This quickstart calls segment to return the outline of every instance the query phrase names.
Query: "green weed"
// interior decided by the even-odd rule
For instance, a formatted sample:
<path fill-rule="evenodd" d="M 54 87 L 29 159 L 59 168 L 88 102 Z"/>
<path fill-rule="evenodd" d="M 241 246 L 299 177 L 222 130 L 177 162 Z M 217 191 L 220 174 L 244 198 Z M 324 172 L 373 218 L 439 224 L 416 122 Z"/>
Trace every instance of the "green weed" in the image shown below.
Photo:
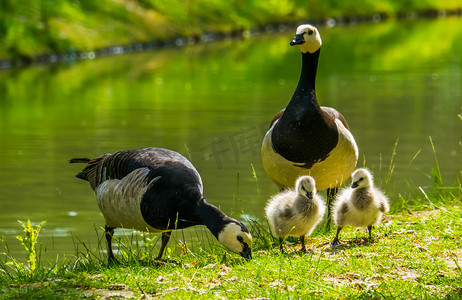
<path fill-rule="evenodd" d="M 389 183 L 390 183 L 394 170 L 395 166 L 394 161 L 394 159 L 397 153 L 396 150 L 398 145 L 399 139 L 400 138 L 398 138 L 395 143 L 393 149 L 389 165 L 387 174 L 385 177 L 385 186 L 384 190 L 387 191 Z"/>
<path fill-rule="evenodd" d="M 17 221 L 23 226 L 24 236 L 17 236 L 17 238 L 25 248 L 27 255 L 28 269 L 29 267 L 30 272 L 34 272 L 36 268 L 37 256 L 36 249 L 36 245 L 38 240 L 38 236 L 40 232 L 42 227 L 46 223 L 43 221 L 39 224 L 35 226 L 32 225 L 30 220 L 27 220 L 27 222 L 23 222 L 19 220 Z"/>

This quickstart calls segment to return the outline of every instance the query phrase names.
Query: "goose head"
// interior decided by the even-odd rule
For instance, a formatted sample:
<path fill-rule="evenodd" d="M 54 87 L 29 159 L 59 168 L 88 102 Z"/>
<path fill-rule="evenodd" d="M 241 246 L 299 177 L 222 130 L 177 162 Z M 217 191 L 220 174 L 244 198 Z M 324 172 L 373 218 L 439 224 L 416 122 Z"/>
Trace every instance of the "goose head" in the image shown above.
<path fill-rule="evenodd" d="M 302 53 L 313 53 L 320 49 L 322 42 L 321 37 L 316 27 L 308 24 L 304 24 L 299 26 L 296 31 L 296 35 L 290 44 L 291 46 L 298 45 Z"/>
<path fill-rule="evenodd" d="M 312 199 L 313 197 L 316 193 L 315 181 L 313 177 L 309 176 L 302 176 L 297 180 L 296 184 L 296 188 L 298 195 L 305 197 L 305 198 Z"/>
<path fill-rule="evenodd" d="M 373 177 L 370 172 L 366 169 L 362 168 L 363 169 L 358 169 L 352 173 L 352 183 L 351 188 L 355 189 L 356 188 L 365 188 L 373 186 Z"/>
<path fill-rule="evenodd" d="M 251 251 L 252 243 L 252 238 L 249 232 L 245 226 L 240 222 L 233 219 L 232 221 L 226 224 L 223 228 L 218 234 L 218 241 L 225 247 L 229 250 L 233 252 L 238 254 L 247 259 L 251 259 L 252 257 Z"/>

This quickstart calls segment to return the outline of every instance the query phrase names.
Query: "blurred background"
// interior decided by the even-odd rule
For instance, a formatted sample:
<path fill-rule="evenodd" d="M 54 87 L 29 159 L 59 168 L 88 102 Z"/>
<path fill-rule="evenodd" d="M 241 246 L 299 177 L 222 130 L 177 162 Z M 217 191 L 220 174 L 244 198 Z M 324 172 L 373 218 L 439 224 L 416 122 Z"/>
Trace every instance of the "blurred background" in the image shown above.
<path fill-rule="evenodd" d="M 183 1 L 128 1 L 40 0 L 24 1 L 2 0 L 0 4 L 0 175 L 0 237 L 4 243 L 1 251 L 19 259 L 23 258 L 24 250 L 15 237 L 23 232 L 18 220 L 47 221 L 39 238 L 45 258 L 76 254 L 76 241 L 82 241 L 94 248 L 101 236 L 104 221 L 88 183 L 74 177 L 83 165 L 68 165 L 68 159 L 76 157 L 92 157 L 121 150 L 154 146 L 175 150 L 191 160 L 203 177 L 205 198 L 229 215 L 244 221 L 250 218 L 264 223 L 263 208 L 268 198 L 278 191 L 263 171 L 260 154 L 261 141 L 274 115 L 288 104 L 300 76 L 301 58 L 298 48 L 288 46 L 298 24 L 313 23 L 318 27 L 323 40 L 316 87 L 320 105 L 336 107 L 346 118 L 359 147 L 360 156 L 358 166 L 367 167 L 374 173 L 376 184 L 389 194 L 394 211 L 402 210 L 411 199 L 421 198 L 433 200 L 443 193 L 459 192 L 462 166 L 462 90 L 462 24 L 460 16 L 461 1 L 378 1 L 366 0 L 344 1 L 225 1 L 221 0 Z M 172 245 L 185 236 L 188 243 L 205 248 L 204 242 L 187 230 L 173 236 Z"/>

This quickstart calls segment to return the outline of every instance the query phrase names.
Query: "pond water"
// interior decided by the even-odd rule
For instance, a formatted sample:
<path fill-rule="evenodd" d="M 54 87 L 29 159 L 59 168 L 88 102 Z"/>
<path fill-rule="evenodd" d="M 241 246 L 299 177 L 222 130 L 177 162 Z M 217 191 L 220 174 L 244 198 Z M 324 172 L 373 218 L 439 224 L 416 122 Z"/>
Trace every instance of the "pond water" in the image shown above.
<path fill-rule="evenodd" d="M 21 260 L 26 254 L 15 237 L 23 232 L 17 220 L 47 221 L 38 239 L 42 244 L 42 256 L 48 258 L 75 253 L 79 240 L 95 248 L 102 231 L 103 219 L 88 183 L 74 177 L 83 165 L 68 165 L 68 159 L 76 157 L 92 157 L 121 150 L 153 146 L 174 149 L 189 158 L 202 175 L 206 198 L 228 214 L 242 220 L 244 214 L 262 220 L 265 201 L 278 190 L 263 171 L 260 154 L 262 137 L 274 115 L 288 103 L 298 81 L 301 63 L 299 49 L 288 46 L 294 31 L 256 36 L 243 40 L 228 40 L 212 43 L 104 58 L 67 65 L 52 65 L 0 72 L 0 235 L 6 242 L 13 257 Z M 434 20 L 418 20 L 331 28 L 319 27 L 323 42 L 317 78 L 317 93 L 320 104 L 337 108 L 347 119 L 361 151 L 358 166 L 366 166 L 374 172 L 377 184 L 389 194 L 393 204 L 401 194 L 406 197 L 418 194 L 420 188 L 431 193 L 433 184 L 432 168 L 436 167 L 435 152 L 445 186 L 456 186 L 462 164 L 461 142 L 462 122 L 457 115 L 461 113 L 462 20 L 455 18 Z M 181 237 L 174 236 L 168 246 L 174 246 Z"/>

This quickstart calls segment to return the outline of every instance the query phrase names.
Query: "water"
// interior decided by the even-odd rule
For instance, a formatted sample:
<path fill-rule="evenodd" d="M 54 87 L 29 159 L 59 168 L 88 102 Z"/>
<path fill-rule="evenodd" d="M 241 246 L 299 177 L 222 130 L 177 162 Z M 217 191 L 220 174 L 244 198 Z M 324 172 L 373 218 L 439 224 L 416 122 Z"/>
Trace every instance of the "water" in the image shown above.
<path fill-rule="evenodd" d="M 265 200 L 278 191 L 263 172 L 259 153 L 262 137 L 274 115 L 288 103 L 298 81 L 301 59 L 298 48 L 288 46 L 294 32 L 288 32 L 254 37 L 246 40 L 221 42 L 85 61 L 72 65 L 55 65 L 0 72 L 0 235 L 7 242 L 11 256 L 21 259 L 25 254 L 15 237 L 22 232 L 18 220 L 47 221 L 39 239 L 43 244 L 44 257 L 51 258 L 65 254 L 74 254 L 79 240 L 96 247 L 103 221 L 89 184 L 74 177 L 83 165 L 70 165 L 66 162 L 73 157 L 92 157 L 125 149 L 153 146 L 176 150 L 190 159 L 202 175 L 206 198 L 231 216 L 243 220 L 243 213 L 262 220 Z M 342 112 L 347 119 L 360 149 L 359 167 L 365 165 L 374 172 L 378 185 L 385 189 L 393 201 L 400 195 L 415 195 L 420 187 L 429 192 L 433 183 L 431 173 L 436 164 L 429 136 L 433 141 L 444 185 L 454 186 L 460 173 L 462 160 L 461 145 L 462 121 L 457 116 L 461 111 L 462 28 L 460 18 L 392 23 L 358 25 L 354 27 L 320 28 L 323 42 L 317 80 L 317 94 L 321 105 L 332 106 Z M 386 182 L 390 166 L 394 167 L 390 182 Z M 396 144 L 396 156 L 392 155 Z"/>

